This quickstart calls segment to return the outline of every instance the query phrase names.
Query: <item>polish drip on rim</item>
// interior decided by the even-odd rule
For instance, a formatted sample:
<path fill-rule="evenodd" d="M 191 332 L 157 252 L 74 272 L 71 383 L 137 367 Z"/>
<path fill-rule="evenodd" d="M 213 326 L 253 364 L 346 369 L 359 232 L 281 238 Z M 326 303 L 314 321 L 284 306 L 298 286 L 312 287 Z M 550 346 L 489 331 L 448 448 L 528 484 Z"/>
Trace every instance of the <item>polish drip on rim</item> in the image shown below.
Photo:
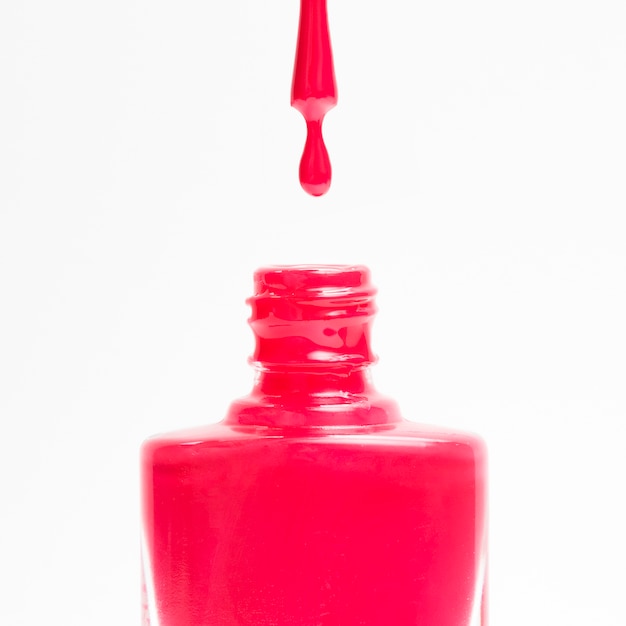
<path fill-rule="evenodd" d="M 371 323 L 376 310 L 374 298 L 376 290 L 371 283 L 370 272 L 366 267 L 341 265 L 305 266 L 273 266 L 260 269 L 254 275 L 254 294 L 248 301 L 252 310 L 249 322 L 256 337 L 256 349 L 250 360 L 262 369 L 291 367 L 308 369 L 320 366 L 347 369 L 366 366 L 376 361 L 369 344 Z"/>

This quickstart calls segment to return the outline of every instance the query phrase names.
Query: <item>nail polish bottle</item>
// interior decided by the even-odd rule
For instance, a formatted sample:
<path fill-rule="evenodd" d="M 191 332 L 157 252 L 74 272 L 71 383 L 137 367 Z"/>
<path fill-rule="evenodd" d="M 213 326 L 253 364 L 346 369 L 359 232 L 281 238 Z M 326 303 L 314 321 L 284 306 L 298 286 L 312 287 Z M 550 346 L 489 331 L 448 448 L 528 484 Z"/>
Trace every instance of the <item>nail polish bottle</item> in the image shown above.
<path fill-rule="evenodd" d="M 486 534 L 486 449 L 478 436 L 404 420 L 394 401 L 380 395 L 373 387 L 370 370 L 376 359 L 370 347 L 370 331 L 375 311 L 375 293 L 368 269 L 362 266 L 273 266 L 255 273 L 250 321 L 256 341 L 251 363 L 256 373 L 251 394 L 234 402 L 222 422 L 149 438 L 142 446 L 144 625 L 159 626 L 486 626 L 485 595 Z"/>

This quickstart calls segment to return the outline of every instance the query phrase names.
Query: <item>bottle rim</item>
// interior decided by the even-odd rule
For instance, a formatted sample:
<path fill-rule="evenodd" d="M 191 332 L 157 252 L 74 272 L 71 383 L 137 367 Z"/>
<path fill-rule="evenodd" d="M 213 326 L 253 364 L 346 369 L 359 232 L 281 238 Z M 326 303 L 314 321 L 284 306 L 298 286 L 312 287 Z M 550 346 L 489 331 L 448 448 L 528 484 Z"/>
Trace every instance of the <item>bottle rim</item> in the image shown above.
<path fill-rule="evenodd" d="M 320 309 L 344 308 L 358 305 L 359 314 L 375 314 L 374 297 L 377 291 L 372 283 L 370 270 L 365 265 L 328 265 L 271 265 L 260 268 L 254 273 L 254 295 L 246 300 L 253 306 L 253 311 L 258 308 L 265 309 L 264 303 L 272 308 L 269 302 L 276 299 L 289 301 L 296 309 L 299 302 L 302 306 L 316 306 Z M 328 309 L 324 317 L 329 314 Z"/>

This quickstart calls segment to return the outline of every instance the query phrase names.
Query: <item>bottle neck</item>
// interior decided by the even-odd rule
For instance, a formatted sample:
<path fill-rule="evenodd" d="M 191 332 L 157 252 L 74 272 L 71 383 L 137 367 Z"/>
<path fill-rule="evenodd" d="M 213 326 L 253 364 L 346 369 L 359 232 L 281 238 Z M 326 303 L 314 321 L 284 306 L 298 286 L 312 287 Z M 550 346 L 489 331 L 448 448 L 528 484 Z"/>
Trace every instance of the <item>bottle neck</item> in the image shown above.
<path fill-rule="evenodd" d="M 363 314 L 356 316 L 340 316 L 328 319 L 290 319 L 278 316 L 272 312 L 265 317 L 249 320 L 255 336 L 255 350 L 249 361 L 260 371 L 282 373 L 332 374 L 336 376 L 349 376 L 375 362 L 376 358 L 370 347 L 370 333 L 373 314 Z"/>
<path fill-rule="evenodd" d="M 346 367 L 341 369 L 329 370 L 325 369 L 313 370 L 292 369 L 270 370 L 259 369 L 256 374 L 253 393 L 260 396 L 279 398 L 282 404 L 294 404 L 309 405 L 350 402 L 350 399 L 359 398 L 374 391 L 369 367 Z"/>
<path fill-rule="evenodd" d="M 341 411 L 347 411 L 349 406 L 363 403 L 375 391 L 371 380 L 370 365 L 376 360 L 371 351 L 369 339 L 372 316 L 360 316 L 326 320 L 282 320 L 278 323 L 272 323 L 265 319 L 251 323 L 256 337 L 256 348 L 250 360 L 256 371 L 255 381 L 251 397 L 261 404 L 268 406 L 281 407 L 291 412 L 328 411 L 334 407 Z"/>
<path fill-rule="evenodd" d="M 369 270 L 360 266 L 278 266 L 259 270 L 255 276 L 255 295 L 248 300 L 252 310 L 249 322 L 255 337 L 255 349 L 250 361 L 257 371 L 252 394 L 231 408 L 229 420 L 247 424 L 288 425 L 367 424 L 394 421 L 387 405 L 376 406 L 377 396 L 371 383 L 370 365 L 377 360 L 370 347 L 370 331 L 375 312 L 374 289 L 369 280 Z"/>
<path fill-rule="evenodd" d="M 351 367 L 332 371 L 324 370 L 296 370 L 287 368 L 279 370 L 257 370 L 253 390 L 249 395 L 233 403 L 226 418 L 226 423 L 242 426 L 282 428 L 355 427 L 379 427 L 403 421 L 393 401 L 378 394 L 372 383 L 369 367 Z"/>

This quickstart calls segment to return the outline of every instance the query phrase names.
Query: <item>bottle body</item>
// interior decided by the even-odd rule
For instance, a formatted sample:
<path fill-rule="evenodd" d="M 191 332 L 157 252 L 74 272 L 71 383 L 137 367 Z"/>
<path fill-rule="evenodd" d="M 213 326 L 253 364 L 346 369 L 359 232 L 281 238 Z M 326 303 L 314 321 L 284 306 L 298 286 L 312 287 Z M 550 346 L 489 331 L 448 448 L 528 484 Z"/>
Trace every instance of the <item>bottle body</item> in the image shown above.
<path fill-rule="evenodd" d="M 362 364 L 346 367 L 305 367 L 297 366 L 264 368 L 258 376 L 252 394 L 234 403 L 221 423 L 151 438 L 142 447 L 143 550 L 146 596 L 144 625 L 166 626 L 485 626 L 483 601 L 486 545 L 486 451 L 480 437 L 403 421 L 394 403 L 377 395 Z M 361 345 L 357 332 L 342 333 L 348 344 Z M 369 350 L 353 350 L 367 357 Z"/>
<path fill-rule="evenodd" d="M 342 626 L 366 624 L 370 626 L 470 626 L 479 625 L 485 554 L 485 452 L 481 441 L 470 436 L 444 433 L 401 422 L 393 425 L 312 429 L 222 425 L 151 440 L 144 446 L 144 553 L 151 576 L 149 592 L 151 623 L 161 626 Z"/>

